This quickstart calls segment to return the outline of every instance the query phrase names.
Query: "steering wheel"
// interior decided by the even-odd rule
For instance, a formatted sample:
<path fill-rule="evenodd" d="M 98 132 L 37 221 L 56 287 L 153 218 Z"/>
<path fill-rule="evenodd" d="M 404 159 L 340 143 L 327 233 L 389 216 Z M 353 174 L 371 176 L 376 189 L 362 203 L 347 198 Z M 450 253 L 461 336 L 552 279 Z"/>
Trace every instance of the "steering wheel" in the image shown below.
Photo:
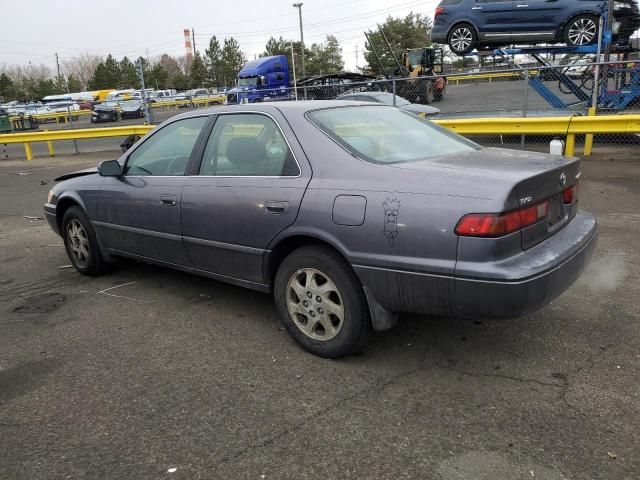
<path fill-rule="evenodd" d="M 189 158 L 183 157 L 176 157 L 170 161 L 167 167 L 166 174 L 168 175 L 177 176 L 184 175 Z"/>

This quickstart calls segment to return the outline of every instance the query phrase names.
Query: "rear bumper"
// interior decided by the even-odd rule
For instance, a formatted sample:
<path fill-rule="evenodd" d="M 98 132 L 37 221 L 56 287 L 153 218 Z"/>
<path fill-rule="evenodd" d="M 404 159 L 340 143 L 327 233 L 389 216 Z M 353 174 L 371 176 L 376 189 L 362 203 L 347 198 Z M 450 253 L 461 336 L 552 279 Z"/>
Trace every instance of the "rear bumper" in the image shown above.
<path fill-rule="evenodd" d="M 573 220 L 558 233 L 544 242 L 524 252 L 514 270 L 522 272 L 526 269 L 536 272 L 524 278 L 500 280 L 476 278 L 456 278 L 454 290 L 454 303 L 456 316 L 477 318 L 513 318 L 533 312 L 545 306 L 571 286 L 578 278 L 590 260 L 597 242 L 597 222 L 591 214 L 579 212 Z"/>
<path fill-rule="evenodd" d="M 360 265 L 354 265 L 354 269 L 365 287 L 380 305 L 388 311 L 429 314 L 473 318 L 513 318 L 533 312 L 546 305 L 572 285 L 584 269 L 593 253 L 597 242 L 597 222 L 593 215 L 580 211 L 565 227 L 547 240 L 498 265 L 479 262 L 475 264 L 475 273 L 470 265 L 465 265 L 465 276 L 440 275 Z M 487 273 L 490 268 L 493 275 L 490 279 Z"/>
<path fill-rule="evenodd" d="M 448 43 L 447 42 L 447 30 L 444 28 L 436 28 L 436 26 L 435 25 L 432 29 L 431 34 L 431 41 L 435 43 L 444 44 Z"/>

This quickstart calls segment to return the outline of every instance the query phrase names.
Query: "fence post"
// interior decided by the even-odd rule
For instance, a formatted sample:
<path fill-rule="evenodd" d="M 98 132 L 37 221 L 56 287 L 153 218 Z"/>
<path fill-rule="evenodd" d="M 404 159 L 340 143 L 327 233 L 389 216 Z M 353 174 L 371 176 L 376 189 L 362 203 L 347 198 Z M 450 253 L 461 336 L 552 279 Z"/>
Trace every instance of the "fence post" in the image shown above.
<path fill-rule="evenodd" d="M 396 78 L 394 77 L 392 77 L 392 88 L 393 102 L 393 106 L 396 106 Z"/>
<path fill-rule="evenodd" d="M 530 74 L 529 69 L 525 70 L 524 83 L 524 91 L 523 100 L 522 113 L 523 117 L 527 117 L 528 101 L 528 90 Z M 525 146 L 526 138 L 524 134 L 521 137 L 521 147 L 524 148 Z"/>

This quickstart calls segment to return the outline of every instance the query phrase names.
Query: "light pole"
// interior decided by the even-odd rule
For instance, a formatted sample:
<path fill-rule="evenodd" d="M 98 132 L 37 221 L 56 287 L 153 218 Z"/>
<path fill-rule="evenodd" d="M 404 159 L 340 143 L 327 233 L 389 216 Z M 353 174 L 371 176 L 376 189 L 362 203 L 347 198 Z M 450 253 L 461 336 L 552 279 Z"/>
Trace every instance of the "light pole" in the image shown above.
<path fill-rule="evenodd" d="M 305 65 L 305 59 L 304 52 L 305 48 L 304 44 L 303 29 L 301 9 L 303 4 L 302 2 L 292 4 L 293 8 L 298 8 L 299 12 L 299 23 L 300 29 L 301 47 L 301 51 L 302 73 L 303 78 L 306 76 Z"/>

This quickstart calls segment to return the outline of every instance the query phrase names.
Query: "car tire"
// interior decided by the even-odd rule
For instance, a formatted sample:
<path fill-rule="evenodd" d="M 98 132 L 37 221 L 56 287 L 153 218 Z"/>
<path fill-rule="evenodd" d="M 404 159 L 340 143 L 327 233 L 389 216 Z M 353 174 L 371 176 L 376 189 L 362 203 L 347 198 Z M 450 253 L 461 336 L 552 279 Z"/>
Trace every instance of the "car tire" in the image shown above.
<path fill-rule="evenodd" d="M 448 36 L 448 44 L 453 53 L 461 56 L 470 52 L 476 47 L 477 41 L 477 34 L 475 29 L 470 23 L 462 23 L 455 26 L 450 32 Z"/>
<path fill-rule="evenodd" d="M 67 209 L 63 216 L 61 233 L 63 238 L 66 251 L 68 256 L 76 270 L 81 273 L 88 276 L 95 276 L 105 273 L 109 270 L 110 265 L 103 259 L 96 236 L 95 232 L 91 224 L 84 211 L 79 206 L 72 206 Z"/>
<path fill-rule="evenodd" d="M 581 14 L 571 19 L 564 28 L 563 37 L 567 46 L 577 46 L 590 45 L 596 43 L 598 39 L 598 26 L 599 20 L 597 16 L 590 14 Z"/>
<path fill-rule="evenodd" d="M 356 352 L 363 348 L 371 334 L 372 328 L 367 301 L 361 284 L 352 268 L 336 251 L 324 246 L 308 246 L 296 250 L 286 257 L 278 269 L 274 284 L 274 298 L 280 319 L 289 333 L 305 350 L 324 358 L 337 358 Z"/>

